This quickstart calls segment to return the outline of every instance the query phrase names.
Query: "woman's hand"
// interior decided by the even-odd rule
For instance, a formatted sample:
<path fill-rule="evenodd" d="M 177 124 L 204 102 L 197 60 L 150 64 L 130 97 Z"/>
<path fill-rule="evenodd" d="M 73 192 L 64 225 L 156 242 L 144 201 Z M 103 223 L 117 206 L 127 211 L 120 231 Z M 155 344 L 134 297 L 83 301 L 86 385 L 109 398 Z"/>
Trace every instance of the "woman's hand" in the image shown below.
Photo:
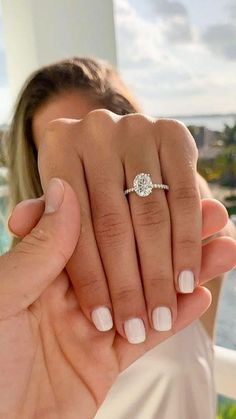
<path fill-rule="evenodd" d="M 45 210 L 43 199 L 23 202 L 16 207 L 9 221 L 11 229 L 25 236 L 19 245 L 0 258 L 0 419 L 92 419 L 119 373 L 147 351 L 200 316 L 207 308 L 210 302 L 210 294 L 203 288 L 197 287 L 192 295 L 178 295 L 178 317 L 173 331 L 162 333 L 157 333 L 148 327 L 146 342 L 139 345 L 131 345 L 113 329 L 105 334 L 97 331 L 81 310 L 67 274 L 63 269 L 74 249 L 79 236 L 80 217 L 77 199 L 70 186 L 64 181 L 52 180 L 45 195 L 46 203 Z M 236 252 L 234 243 L 226 245 L 226 252 L 233 258 Z M 212 255 L 217 259 L 222 246 L 218 242 Z M 224 270 L 233 264 L 225 256 Z M 206 230 L 212 230 L 211 222 L 207 216 Z M 213 218 L 219 216 L 219 208 L 213 211 Z M 33 231 L 27 230 L 30 224 L 35 225 Z M 206 253 L 206 266 L 212 265 L 212 260 L 208 263 Z"/>
<path fill-rule="evenodd" d="M 57 120 L 50 123 L 39 147 L 39 168 L 44 189 L 51 177 L 58 176 L 68 181 L 76 192 L 79 199 L 81 212 L 81 235 L 75 253 L 67 266 L 67 270 L 71 279 L 82 310 L 88 320 L 92 320 L 100 331 L 106 331 L 112 328 L 112 314 L 118 333 L 133 343 L 144 342 L 148 326 L 160 331 L 170 330 L 175 321 L 177 314 L 177 301 L 176 292 L 190 293 L 199 282 L 202 246 L 201 203 L 199 195 L 196 167 L 197 153 L 195 144 L 188 130 L 181 124 L 176 121 L 151 119 L 139 114 L 128 115 L 121 117 L 105 110 L 97 110 L 89 113 L 82 121 L 68 120 Z M 154 190 L 152 194 L 144 198 L 132 193 L 128 197 L 124 195 L 124 189 L 131 187 L 134 177 L 141 172 L 150 173 L 154 183 L 167 183 L 170 188 L 169 192 Z"/>

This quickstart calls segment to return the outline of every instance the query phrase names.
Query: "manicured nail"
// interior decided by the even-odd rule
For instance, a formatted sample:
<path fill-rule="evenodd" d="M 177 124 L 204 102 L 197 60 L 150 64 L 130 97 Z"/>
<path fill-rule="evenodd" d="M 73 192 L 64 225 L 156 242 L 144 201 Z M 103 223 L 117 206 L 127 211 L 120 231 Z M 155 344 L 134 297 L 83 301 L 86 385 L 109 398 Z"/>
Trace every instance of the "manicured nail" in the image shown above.
<path fill-rule="evenodd" d="M 146 337 L 145 327 L 143 322 L 142 319 L 138 318 L 133 318 L 126 321 L 125 320 L 124 326 L 124 330 L 127 338 L 130 343 L 135 344 L 141 343 L 145 341 Z"/>
<path fill-rule="evenodd" d="M 186 271 L 182 271 L 179 275 L 179 277 L 178 279 L 180 292 L 185 293 L 192 293 L 194 290 L 194 277 L 193 272 L 189 270 L 184 270 Z"/>
<path fill-rule="evenodd" d="M 153 310 L 152 317 L 154 329 L 158 331 L 167 331 L 171 330 L 172 326 L 172 316 L 170 308 L 163 306 L 162 307 L 158 307 Z"/>
<path fill-rule="evenodd" d="M 60 207 L 63 201 L 64 195 L 64 186 L 61 180 L 57 178 L 52 178 L 49 183 L 45 196 L 45 213 L 48 214 L 56 212 Z"/>
<path fill-rule="evenodd" d="M 91 315 L 92 319 L 93 322 L 96 328 L 100 331 L 106 331 L 111 330 L 113 326 L 113 322 L 111 313 L 108 307 L 99 307 L 95 309 L 94 309 Z"/>

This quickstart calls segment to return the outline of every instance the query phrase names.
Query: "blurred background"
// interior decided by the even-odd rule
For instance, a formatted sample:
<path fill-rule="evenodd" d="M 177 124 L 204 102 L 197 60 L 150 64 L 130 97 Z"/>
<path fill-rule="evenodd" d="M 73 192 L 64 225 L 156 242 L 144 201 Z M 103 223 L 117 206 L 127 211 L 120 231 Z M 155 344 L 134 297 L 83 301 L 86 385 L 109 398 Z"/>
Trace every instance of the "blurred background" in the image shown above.
<path fill-rule="evenodd" d="M 144 113 L 157 117 L 172 117 L 183 121 L 189 128 L 196 141 L 199 151 L 199 171 L 209 183 L 216 198 L 222 201 L 227 208 L 232 220 L 236 223 L 236 0 L 199 0 L 195 2 L 188 0 L 175 1 L 169 0 L 39 0 L 1 0 L 0 5 L 0 139 L 9 124 L 13 104 L 21 86 L 28 75 L 37 67 L 55 60 L 73 55 L 92 55 L 107 59 L 117 66 L 122 75 L 133 91 L 143 108 Z M 223 289 L 217 324 L 217 345 L 236 351 L 236 271 L 229 273 Z M 1 251 L 3 252 L 9 247 L 9 239 L 5 223 L 7 199 L 7 173 L 0 142 L 0 205 L 1 209 L 0 240 Z M 219 418 L 236 418 L 236 402 L 228 398 L 231 392 L 223 391 L 219 397 Z"/>

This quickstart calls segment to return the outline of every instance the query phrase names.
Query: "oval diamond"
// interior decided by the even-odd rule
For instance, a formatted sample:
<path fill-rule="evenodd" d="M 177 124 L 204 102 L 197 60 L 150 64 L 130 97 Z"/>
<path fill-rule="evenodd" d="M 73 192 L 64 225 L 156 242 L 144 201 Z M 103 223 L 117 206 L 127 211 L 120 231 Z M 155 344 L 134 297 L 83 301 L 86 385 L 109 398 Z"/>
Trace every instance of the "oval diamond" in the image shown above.
<path fill-rule="evenodd" d="M 150 195 L 152 192 L 153 187 L 151 178 L 149 174 L 141 173 L 136 176 L 133 183 L 134 189 L 137 194 L 142 197 Z"/>

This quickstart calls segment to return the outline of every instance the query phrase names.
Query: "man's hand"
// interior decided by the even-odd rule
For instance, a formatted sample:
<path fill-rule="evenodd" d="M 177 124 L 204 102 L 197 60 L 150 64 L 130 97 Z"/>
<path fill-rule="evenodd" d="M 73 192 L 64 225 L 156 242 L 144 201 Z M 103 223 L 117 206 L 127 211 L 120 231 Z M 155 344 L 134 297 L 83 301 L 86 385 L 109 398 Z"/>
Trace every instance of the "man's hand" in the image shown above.
<path fill-rule="evenodd" d="M 196 319 L 205 311 L 210 302 L 210 294 L 203 288 L 197 287 L 193 294 L 178 296 L 178 317 L 173 330 L 169 332 L 158 333 L 149 327 L 146 342 L 139 345 L 131 345 L 113 329 L 105 333 L 100 333 L 84 315 L 80 308 L 69 278 L 63 269 L 71 255 L 79 238 L 80 214 L 76 196 L 70 186 L 65 181 L 55 180 L 50 182 L 45 198 L 46 204 L 44 212 L 44 200 L 30 201 L 18 205 L 9 221 L 11 228 L 16 231 L 20 229 L 20 220 L 24 218 L 29 223 L 30 213 L 35 221 L 32 231 L 26 229 L 27 224 L 25 221 L 23 241 L 0 259 L 0 419 L 92 419 L 119 373 L 147 351 Z M 228 243 L 228 253 L 235 257 L 235 245 Z M 225 268 L 229 269 L 229 259 L 225 258 Z M 216 245 L 215 257 L 221 246 Z"/>

